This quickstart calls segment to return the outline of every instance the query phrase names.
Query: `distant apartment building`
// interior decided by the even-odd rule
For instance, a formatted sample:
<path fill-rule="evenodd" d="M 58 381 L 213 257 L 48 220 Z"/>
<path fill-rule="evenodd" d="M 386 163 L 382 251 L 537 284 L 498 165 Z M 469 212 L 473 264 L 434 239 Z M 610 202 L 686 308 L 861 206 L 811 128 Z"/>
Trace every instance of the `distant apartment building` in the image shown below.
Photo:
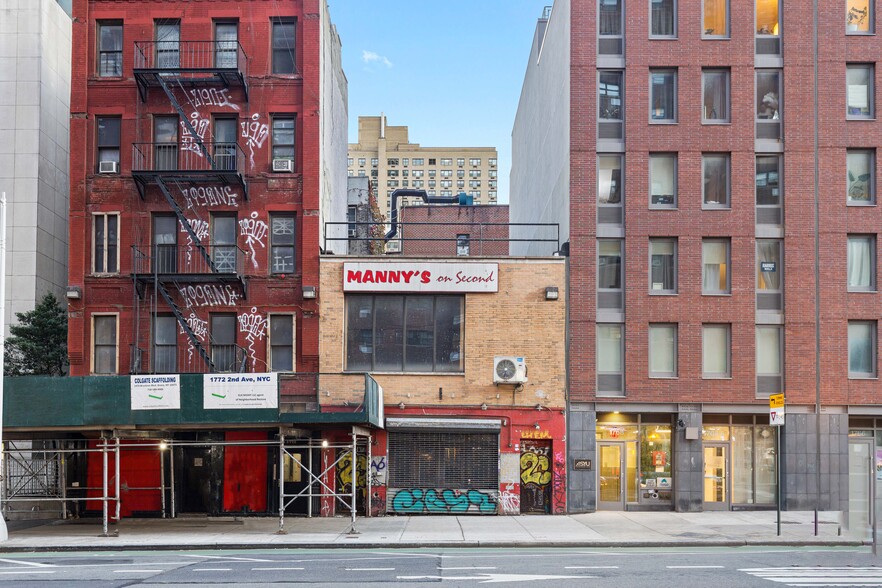
<path fill-rule="evenodd" d="M 879 324 L 882 295 L 877 287 L 881 213 L 878 205 L 880 129 L 876 111 L 882 44 L 878 35 L 878 4 L 864 0 L 788 3 L 780 1 L 560 0 L 538 20 L 512 135 L 511 222 L 558 222 L 569 245 L 569 506 L 571 511 L 659 509 L 686 511 L 775 507 L 779 490 L 774 469 L 780 464 L 783 508 L 849 511 L 851 525 L 868 525 L 872 492 L 882 454 L 882 411 L 879 407 Z M 779 444 L 770 421 L 770 394 L 786 393 L 786 417 Z"/>
<path fill-rule="evenodd" d="M 453 196 L 462 192 L 472 196 L 475 204 L 495 204 L 497 200 L 497 150 L 492 147 L 425 147 L 409 141 L 407 126 L 387 126 L 385 115 L 359 117 L 358 143 L 349 144 L 348 172 L 350 176 L 369 176 L 382 213 L 388 219 L 391 215 L 391 193 L 398 188 L 425 189 L 429 196 Z M 398 206 L 403 206 L 409 203 L 408 199 L 403 199 Z"/>
<path fill-rule="evenodd" d="M 32 310 L 36 302 L 49 292 L 62 299 L 67 282 L 69 139 L 69 109 L 71 78 L 71 18 L 56 0 L 30 0 L 26 2 L 3 2 L 0 6 L 0 192 L 5 192 L 7 199 L 7 249 L 6 324 L 14 320 L 15 313 Z"/>

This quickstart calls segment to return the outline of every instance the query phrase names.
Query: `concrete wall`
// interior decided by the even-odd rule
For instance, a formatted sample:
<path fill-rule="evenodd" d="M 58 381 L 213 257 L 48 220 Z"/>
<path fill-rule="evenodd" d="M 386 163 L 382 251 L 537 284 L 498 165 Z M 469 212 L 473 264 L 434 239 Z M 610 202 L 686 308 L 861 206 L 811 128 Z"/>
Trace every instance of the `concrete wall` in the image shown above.
<path fill-rule="evenodd" d="M 348 103 L 348 83 L 342 68 L 341 40 L 331 20 L 327 3 L 323 0 L 321 10 L 322 16 L 321 39 L 321 153 L 320 157 L 321 173 L 319 223 L 330 237 L 346 238 L 346 225 L 325 226 L 325 222 L 342 222 L 346 220 Z M 338 254 L 346 254 L 346 240 L 332 240 L 321 245 Z"/>
<path fill-rule="evenodd" d="M 67 283 L 69 139 L 69 115 L 71 64 L 71 19 L 55 0 L 33 0 L 26 2 L 4 2 L 0 11 L 0 191 L 7 194 L 7 246 L 6 323 L 14 321 L 15 313 L 32 310 L 41 297 L 51 291 L 61 300 Z"/>
<path fill-rule="evenodd" d="M 562 243 L 568 240 L 569 226 L 570 176 L 569 172 L 570 124 L 570 0 L 557 0 L 548 22 L 540 20 L 530 53 L 517 112 L 512 132 L 512 169 L 510 177 L 510 214 L 512 223 L 559 223 Z M 513 243 L 511 254 L 516 255 L 537 254 L 536 248 L 545 245 L 534 243 Z M 542 236 L 537 228 L 512 228 L 512 237 L 528 238 Z"/>

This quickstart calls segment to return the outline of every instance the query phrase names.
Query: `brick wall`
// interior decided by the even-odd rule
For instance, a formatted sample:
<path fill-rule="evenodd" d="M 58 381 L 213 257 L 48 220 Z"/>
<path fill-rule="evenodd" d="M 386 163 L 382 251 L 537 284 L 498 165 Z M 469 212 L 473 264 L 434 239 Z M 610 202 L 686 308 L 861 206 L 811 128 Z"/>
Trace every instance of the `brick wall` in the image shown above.
<path fill-rule="evenodd" d="M 509 213 L 508 205 L 496 205 L 461 206 L 456 205 L 405 206 L 400 212 L 401 223 L 399 231 L 402 241 L 402 255 L 449 255 L 453 256 L 457 254 L 457 236 L 463 234 L 469 237 L 469 254 L 475 256 L 491 256 L 508 255 L 509 251 Z M 413 239 L 432 239 L 425 241 L 418 241 Z"/>

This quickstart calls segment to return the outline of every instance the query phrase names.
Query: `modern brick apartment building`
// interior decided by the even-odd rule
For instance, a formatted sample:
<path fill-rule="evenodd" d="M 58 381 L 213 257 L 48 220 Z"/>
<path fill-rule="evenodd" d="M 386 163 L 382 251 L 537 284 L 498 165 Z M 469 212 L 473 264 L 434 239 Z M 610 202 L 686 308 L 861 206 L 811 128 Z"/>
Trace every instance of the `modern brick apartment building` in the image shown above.
<path fill-rule="evenodd" d="M 875 98 L 881 50 L 876 3 L 858 0 L 809 2 L 709 0 L 557 0 L 538 22 L 513 132 L 511 221 L 560 222 L 570 246 L 569 383 L 570 510 L 670 508 L 681 511 L 775 507 L 775 465 L 780 455 L 784 508 L 850 511 L 852 524 L 865 524 L 881 439 L 878 328 L 882 296 L 876 291 L 879 227 L 877 151 L 882 145 Z M 786 392 L 786 420 L 779 448 L 769 422 L 768 395 Z M 573 471 L 575 459 L 593 459 L 593 469 Z"/>

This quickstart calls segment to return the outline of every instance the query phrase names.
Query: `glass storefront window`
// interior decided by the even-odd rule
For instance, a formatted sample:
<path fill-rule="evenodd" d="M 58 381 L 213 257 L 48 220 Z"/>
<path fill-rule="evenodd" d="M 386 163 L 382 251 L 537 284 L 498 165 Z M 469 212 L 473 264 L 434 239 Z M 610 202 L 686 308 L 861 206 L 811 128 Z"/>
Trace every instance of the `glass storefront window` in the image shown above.
<path fill-rule="evenodd" d="M 754 427 L 754 440 L 755 478 L 756 482 L 755 499 L 755 504 L 775 504 L 777 500 L 776 465 L 777 458 L 776 443 L 776 433 L 773 426 L 758 426 Z"/>
<path fill-rule="evenodd" d="M 702 429 L 702 441 L 729 441 L 729 427 L 725 426 L 705 425 Z"/>
<path fill-rule="evenodd" d="M 672 489 L 671 448 L 671 427 L 667 425 L 642 425 L 640 432 L 640 496 L 639 503 L 652 504 L 662 502 L 670 502 Z"/>
<path fill-rule="evenodd" d="M 597 435 L 596 437 L 598 441 L 632 441 L 637 439 L 638 428 L 636 425 L 614 424 L 597 424 Z"/>
<path fill-rule="evenodd" d="M 753 504 L 754 500 L 753 436 L 751 426 L 734 426 L 732 430 L 732 502 L 739 504 Z"/>

